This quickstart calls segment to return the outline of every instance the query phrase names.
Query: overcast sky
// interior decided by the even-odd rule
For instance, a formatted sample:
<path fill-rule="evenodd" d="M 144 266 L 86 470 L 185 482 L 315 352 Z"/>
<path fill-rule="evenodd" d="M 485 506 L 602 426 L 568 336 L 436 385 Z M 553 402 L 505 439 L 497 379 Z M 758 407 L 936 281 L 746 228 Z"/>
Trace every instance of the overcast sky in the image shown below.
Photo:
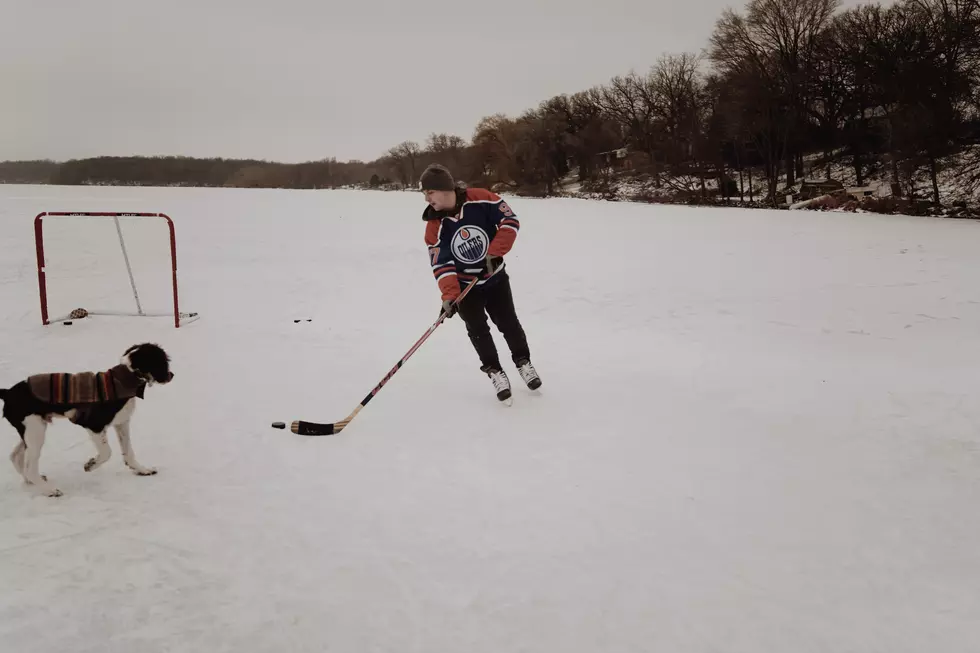
<path fill-rule="evenodd" d="M 363 4 L 342 0 L 4 0 L 0 9 L 0 160 L 46 158 L 59 160 L 100 155 L 171 155 L 246 157 L 293 162 L 327 158 L 371 160 L 405 139 L 423 143 L 430 132 L 449 132 L 469 140 L 479 119 L 499 111 L 513 116 L 556 94 L 577 92 L 629 71 L 645 72 L 662 53 L 701 50 L 724 6 L 743 7 L 745 3 L 720 0 L 494 0 L 488 3 L 465 0 L 364 0 Z"/>

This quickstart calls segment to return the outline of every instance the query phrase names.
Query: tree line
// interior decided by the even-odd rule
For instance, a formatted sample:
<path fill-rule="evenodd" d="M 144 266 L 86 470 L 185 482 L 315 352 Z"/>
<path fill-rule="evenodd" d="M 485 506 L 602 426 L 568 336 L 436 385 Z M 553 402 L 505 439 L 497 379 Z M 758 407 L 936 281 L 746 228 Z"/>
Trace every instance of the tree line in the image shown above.
<path fill-rule="evenodd" d="M 664 55 L 646 73 L 629 72 L 593 88 L 548 99 L 518 116 L 493 115 L 481 119 L 468 142 L 457 135 L 432 134 L 424 144 L 406 140 L 372 162 L 326 160 L 301 164 L 173 157 L 95 158 L 30 168 L 53 183 L 134 183 L 259 187 L 414 186 L 423 167 L 436 160 L 450 167 L 459 179 L 475 185 L 528 194 L 555 194 L 572 172 L 585 188 L 598 188 L 628 170 L 645 175 L 655 188 L 706 199 L 711 193 L 773 201 L 808 172 L 804 162 L 830 179 L 835 166 L 847 166 L 859 186 L 872 176 L 888 180 L 905 198 L 941 201 L 941 173 L 949 167 L 967 189 L 980 190 L 980 98 L 977 81 L 980 74 L 980 0 L 902 0 L 892 5 L 868 4 L 842 12 L 839 0 L 749 0 L 742 11 L 724 10 L 703 50 Z M 0 180 L 10 172 L 0 165 Z"/>
<path fill-rule="evenodd" d="M 167 156 L 146 157 L 140 156 L 125 157 L 104 156 L 56 163 L 49 161 L 0 163 L 0 180 L 9 183 L 34 183 L 68 185 L 116 185 L 183 186 L 258 188 L 321 188 L 356 185 L 369 180 L 377 169 L 359 161 L 339 162 L 334 159 L 292 164 L 256 160 Z"/>
<path fill-rule="evenodd" d="M 429 159 L 453 165 L 467 179 L 482 185 L 551 194 L 572 171 L 585 186 L 601 184 L 610 170 L 630 169 L 647 174 L 655 187 L 707 197 L 709 184 L 723 195 L 754 196 L 753 170 L 766 182 L 760 199 L 774 201 L 805 174 L 806 157 L 830 180 L 835 165 L 848 167 L 859 187 L 871 176 L 887 179 L 899 193 L 913 200 L 925 196 L 941 203 L 940 172 L 951 165 L 965 188 L 980 190 L 980 149 L 973 148 L 980 138 L 980 96 L 977 92 L 980 72 L 980 0 L 903 0 L 887 7 L 872 3 L 841 12 L 839 0 L 750 0 L 741 12 L 728 8 L 717 21 L 707 46 L 700 51 L 665 55 L 644 74 L 630 72 L 590 89 L 548 99 L 517 117 L 495 115 L 481 119 L 469 144 L 443 136 L 431 137 L 425 148 L 409 141 L 391 149 L 378 163 L 394 178 L 407 184 Z"/>

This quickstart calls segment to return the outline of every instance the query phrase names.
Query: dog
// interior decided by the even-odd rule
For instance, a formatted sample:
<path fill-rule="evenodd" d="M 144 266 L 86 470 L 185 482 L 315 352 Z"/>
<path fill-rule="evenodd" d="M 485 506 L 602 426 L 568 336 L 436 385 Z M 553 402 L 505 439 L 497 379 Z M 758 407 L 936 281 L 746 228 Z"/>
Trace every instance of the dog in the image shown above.
<path fill-rule="evenodd" d="M 62 373 L 33 375 L 8 389 L 0 389 L 0 398 L 3 402 L 3 416 L 19 433 L 20 441 L 9 456 L 13 466 L 26 482 L 50 497 L 62 496 L 62 492 L 39 473 L 39 462 L 47 427 L 54 418 L 64 418 L 87 430 L 98 454 L 85 463 L 84 470 L 91 473 L 110 459 L 111 452 L 107 438 L 108 427 L 114 427 L 119 441 L 124 462 L 137 475 L 146 476 L 156 474 L 156 469 L 142 466 L 136 459 L 130 439 L 130 422 L 136 407 L 136 401 L 143 398 L 146 386 L 171 383 L 174 375 L 170 368 L 170 356 L 159 346 L 150 342 L 132 346 L 124 352 L 119 364 L 103 372 Z"/>

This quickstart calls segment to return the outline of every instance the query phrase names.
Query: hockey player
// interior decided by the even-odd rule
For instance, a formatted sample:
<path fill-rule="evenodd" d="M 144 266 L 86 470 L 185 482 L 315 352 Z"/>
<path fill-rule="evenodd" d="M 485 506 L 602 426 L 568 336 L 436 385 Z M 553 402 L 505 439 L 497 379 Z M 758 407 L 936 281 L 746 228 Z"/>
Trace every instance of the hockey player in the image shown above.
<path fill-rule="evenodd" d="M 531 362 L 526 335 L 516 313 L 510 284 L 503 258 L 513 246 L 521 225 L 508 205 L 496 194 L 483 189 L 465 189 L 457 186 L 449 170 L 442 165 L 432 164 L 421 174 L 420 185 L 428 205 L 423 212 L 425 239 L 433 272 L 442 295 L 442 310 L 450 319 L 457 310 L 454 300 L 462 293 L 460 288 L 479 278 L 477 284 L 458 305 L 458 311 L 465 323 L 468 335 L 480 359 L 481 369 L 491 379 L 500 401 L 507 401 L 512 396 L 508 377 L 502 368 L 487 320 L 488 316 L 503 335 L 520 376 L 531 390 L 541 387 L 541 380 Z"/>

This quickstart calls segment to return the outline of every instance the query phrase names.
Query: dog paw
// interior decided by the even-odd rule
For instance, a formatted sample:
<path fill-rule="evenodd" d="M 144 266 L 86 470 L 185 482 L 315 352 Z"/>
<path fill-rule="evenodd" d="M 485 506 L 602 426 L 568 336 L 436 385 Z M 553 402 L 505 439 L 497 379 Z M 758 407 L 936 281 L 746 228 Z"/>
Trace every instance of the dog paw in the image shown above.
<path fill-rule="evenodd" d="M 157 474 L 157 468 L 144 468 L 136 468 L 133 470 L 137 475 L 144 476 L 148 476 Z"/>
<path fill-rule="evenodd" d="M 63 494 L 61 490 L 57 488 L 53 488 L 46 493 L 46 496 L 51 497 L 59 497 L 63 496 Z"/>
<path fill-rule="evenodd" d="M 106 461 L 101 459 L 101 461 L 96 458 L 92 458 L 86 462 L 83 469 L 87 472 L 93 471 L 98 468 L 102 466 Z"/>
<path fill-rule="evenodd" d="M 25 478 L 24 480 L 25 484 L 29 485 L 33 485 L 33 484 L 29 479 Z M 41 477 L 42 481 L 47 482 L 48 479 L 46 475 L 41 475 Z"/>

